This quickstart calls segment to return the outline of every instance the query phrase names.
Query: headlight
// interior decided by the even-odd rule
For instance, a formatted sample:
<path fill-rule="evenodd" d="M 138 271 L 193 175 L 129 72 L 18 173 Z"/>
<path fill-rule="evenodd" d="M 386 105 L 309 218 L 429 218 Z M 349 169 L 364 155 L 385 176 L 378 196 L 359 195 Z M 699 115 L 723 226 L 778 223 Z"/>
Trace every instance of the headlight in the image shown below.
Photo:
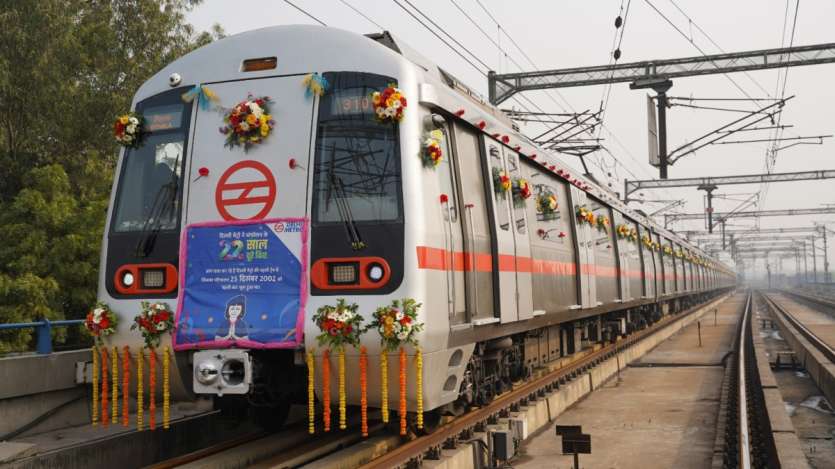
<path fill-rule="evenodd" d="M 375 282 L 379 282 L 383 277 L 385 273 L 384 269 L 383 269 L 382 265 L 375 263 L 369 265 L 368 272 L 368 276 L 371 281 Z"/>
<path fill-rule="evenodd" d="M 122 276 L 121 280 L 122 284 L 126 287 L 131 287 L 134 283 L 135 279 L 133 274 L 130 272 L 125 272 Z"/>
<path fill-rule="evenodd" d="M 219 375 L 219 371 L 215 363 L 208 361 L 202 361 L 195 366 L 195 377 L 198 382 L 204 385 L 210 385 L 216 382 Z"/>

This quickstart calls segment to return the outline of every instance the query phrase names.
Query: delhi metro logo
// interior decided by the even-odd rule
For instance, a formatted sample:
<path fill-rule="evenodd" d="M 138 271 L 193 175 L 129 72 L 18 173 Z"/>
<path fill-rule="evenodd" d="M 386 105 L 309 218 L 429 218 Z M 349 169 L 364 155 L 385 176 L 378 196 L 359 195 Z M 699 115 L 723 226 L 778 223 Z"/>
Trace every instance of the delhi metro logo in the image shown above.
<path fill-rule="evenodd" d="M 251 160 L 244 160 L 233 165 L 225 171 L 218 182 L 215 193 L 215 202 L 218 211 L 225 221 L 248 220 L 257 220 L 265 218 L 272 208 L 275 201 L 277 192 L 275 179 L 269 168 L 260 162 Z"/>

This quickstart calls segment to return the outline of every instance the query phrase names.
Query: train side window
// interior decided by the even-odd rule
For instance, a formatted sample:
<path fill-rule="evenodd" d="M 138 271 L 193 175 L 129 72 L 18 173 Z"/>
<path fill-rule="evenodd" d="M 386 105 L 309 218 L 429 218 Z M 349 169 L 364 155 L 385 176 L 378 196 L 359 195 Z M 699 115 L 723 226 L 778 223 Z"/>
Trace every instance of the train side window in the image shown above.
<path fill-rule="evenodd" d="M 506 155 L 509 176 L 512 182 L 512 185 L 517 187 L 512 187 L 508 194 L 512 202 L 514 223 L 518 234 L 525 234 L 527 231 L 524 209 L 526 202 L 520 195 L 514 195 L 514 191 L 518 191 L 518 183 L 523 179 L 518 154 L 508 151 Z"/>
<path fill-rule="evenodd" d="M 592 235 L 594 239 L 595 246 L 602 246 L 605 248 L 611 245 L 612 235 L 612 223 L 609 208 L 590 196 L 588 205 L 590 210 L 594 213 L 596 222 L 598 225 L 592 229 Z"/>
<path fill-rule="evenodd" d="M 570 207 L 567 201 L 567 193 L 565 184 L 551 178 L 531 167 L 530 182 L 532 190 L 532 196 L 529 203 L 529 218 L 535 221 L 536 235 L 540 239 L 568 248 L 572 245 L 570 218 L 568 211 Z"/>
<path fill-rule="evenodd" d="M 455 196 L 455 177 L 452 166 L 452 152 L 450 147 L 450 143 L 448 125 L 444 124 L 440 129 L 432 130 L 431 137 L 439 142 L 442 150 L 442 158 L 435 168 L 437 173 L 442 194 L 448 195 L 448 203 L 449 211 L 444 210 L 443 215 L 445 221 L 450 221 L 450 216 L 453 223 L 458 222 L 458 217 L 457 200 Z"/>
<path fill-rule="evenodd" d="M 504 231 L 508 231 L 510 226 L 508 203 L 508 197 L 510 197 L 510 191 L 503 190 L 503 181 L 508 177 L 505 170 L 500 149 L 496 146 L 490 144 L 489 148 L 490 162 L 492 178 L 494 197 L 496 205 L 496 215 L 499 228 Z"/>

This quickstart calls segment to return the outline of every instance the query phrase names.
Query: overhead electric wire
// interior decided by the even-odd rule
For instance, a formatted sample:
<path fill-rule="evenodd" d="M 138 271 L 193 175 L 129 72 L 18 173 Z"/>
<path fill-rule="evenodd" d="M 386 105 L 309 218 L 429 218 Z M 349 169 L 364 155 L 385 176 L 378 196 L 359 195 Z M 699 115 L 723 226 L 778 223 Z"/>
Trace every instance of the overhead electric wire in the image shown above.
<path fill-rule="evenodd" d="M 705 31 L 673 0 L 669 0 L 672 5 L 684 16 L 688 19 L 688 22 L 692 25 L 715 47 L 722 53 L 726 53 L 726 51 Z M 747 72 L 743 72 L 758 88 L 769 96 L 771 96 L 765 88 L 752 76 Z M 750 63 L 754 63 L 751 58 L 745 59 Z"/>
<path fill-rule="evenodd" d="M 615 68 L 620 56 L 620 52 L 627 23 L 629 10 L 631 4 L 631 0 L 627 0 L 627 6 L 624 14 L 623 0 L 621 0 L 618 18 L 623 13 L 621 25 L 617 27 L 613 39 L 610 60 L 610 64 L 612 67 L 610 74 L 610 80 L 614 76 Z M 607 85 L 601 97 L 600 109 L 601 111 L 601 122 L 605 121 L 605 115 L 608 108 L 611 92 L 614 83 L 610 81 Z M 603 130 L 602 125 L 598 130 L 598 138 Z"/>
<path fill-rule="evenodd" d="M 686 40 L 702 54 L 702 55 L 707 57 L 707 53 L 686 34 L 649 0 L 643 0 Z M 745 96 L 750 99 L 752 98 L 727 72 L 722 74 Z"/>
<path fill-rule="evenodd" d="M 288 0 L 284 0 L 284 2 L 315 21 L 322 25 L 327 27 L 327 24 L 320 20 L 316 17 L 300 7 Z"/>
<path fill-rule="evenodd" d="M 369 22 L 373 24 L 378 27 L 381 31 L 386 29 L 385 28 L 358 9 L 349 3 L 345 0 L 338 0 L 342 3 Z"/>

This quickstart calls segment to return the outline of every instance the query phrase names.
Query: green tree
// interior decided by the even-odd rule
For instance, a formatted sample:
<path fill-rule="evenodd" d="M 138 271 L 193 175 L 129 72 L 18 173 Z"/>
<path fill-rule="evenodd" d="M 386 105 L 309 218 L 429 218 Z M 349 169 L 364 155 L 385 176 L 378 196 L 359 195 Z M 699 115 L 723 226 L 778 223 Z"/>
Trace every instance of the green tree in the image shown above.
<path fill-rule="evenodd" d="M 0 238 L 6 241 L 0 244 L 0 323 L 41 319 L 82 318 L 95 299 L 101 239 L 117 149 L 112 137 L 112 122 L 116 115 L 129 109 L 133 93 L 149 77 L 176 58 L 224 34 L 218 25 L 210 32 L 197 33 L 184 17 L 201 0 L 5 0 L 0 11 Z M 0 353 L 25 348 L 31 339 L 31 331 L 0 333 Z"/>

